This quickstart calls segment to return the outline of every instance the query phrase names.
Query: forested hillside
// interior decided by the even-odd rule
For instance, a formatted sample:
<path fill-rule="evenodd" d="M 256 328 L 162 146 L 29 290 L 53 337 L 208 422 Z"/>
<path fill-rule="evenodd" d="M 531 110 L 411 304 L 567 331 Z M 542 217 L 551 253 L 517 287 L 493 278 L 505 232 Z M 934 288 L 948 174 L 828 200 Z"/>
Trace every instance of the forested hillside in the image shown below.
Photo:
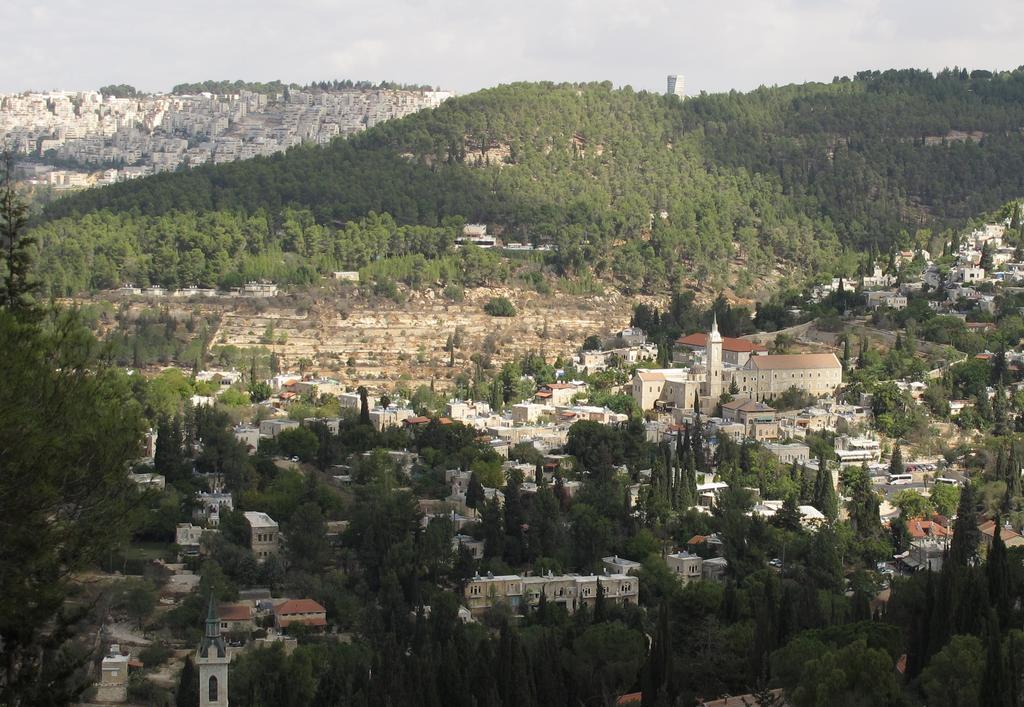
<path fill-rule="evenodd" d="M 357 268 L 380 256 L 419 259 L 396 270 L 400 275 L 431 260 L 451 259 L 451 241 L 461 221 L 486 222 L 509 239 L 554 245 L 546 264 L 560 275 L 595 274 L 640 289 L 658 290 L 693 278 L 721 284 L 742 263 L 741 288 L 782 260 L 799 270 L 839 266 L 840 243 L 854 253 L 907 243 L 920 228 L 945 228 L 1024 193 L 1024 69 L 996 75 L 952 70 L 936 76 L 916 71 L 868 73 L 832 82 L 678 99 L 601 84 L 518 84 L 481 91 L 326 147 L 300 147 L 282 155 L 164 175 L 77 194 L 52 204 L 37 229 L 41 271 L 55 294 L 109 286 L 126 279 L 139 283 L 222 285 L 290 261 L 285 280 L 307 278 L 327 269 Z M 351 243 L 374 228 L 373 249 Z"/>

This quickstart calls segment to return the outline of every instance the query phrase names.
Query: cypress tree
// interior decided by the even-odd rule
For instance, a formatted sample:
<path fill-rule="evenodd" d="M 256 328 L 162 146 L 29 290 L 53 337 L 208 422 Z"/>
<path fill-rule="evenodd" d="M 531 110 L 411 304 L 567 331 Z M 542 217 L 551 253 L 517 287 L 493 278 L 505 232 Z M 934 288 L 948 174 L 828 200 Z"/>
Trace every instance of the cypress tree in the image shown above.
<path fill-rule="evenodd" d="M 986 643 L 987 647 L 985 667 L 980 686 L 979 704 L 988 707 L 1011 707 L 1013 702 L 1010 696 L 1010 684 L 1007 678 L 1007 667 L 1002 645 L 998 622 L 994 612 L 990 610 L 986 626 Z"/>
<path fill-rule="evenodd" d="M 692 438 L 692 450 L 695 468 L 698 472 L 705 473 L 708 471 L 705 455 L 702 425 L 699 414 L 695 418 Z"/>
<path fill-rule="evenodd" d="M 368 392 L 366 388 L 361 385 L 358 390 L 360 398 L 360 411 L 359 418 L 360 424 L 369 425 L 370 421 L 368 399 Z"/>
<path fill-rule="evenodd" d="M 980 539 L 980 531 L 978 530 L 976 493 L 973 484 L 967 482 L 962 490 L 957 512 L 957 518 L 954 524 L 954 532 L 950 547 L 947 563 L 956 568 L 966 568 L 972 564 L 977 553 L 977 549 Z"/>
<path fill-rule="evenodd" d="M 657 623 L 652 641 L 649 655 L 644 667 L 641 680 L 642 688 L 642 707 L 656 707 L 660 700 L 667 698 L 667 685 L 669 672 L 671 649 L 670 625 L 668 618 L 668 606 L 666 601 L 662 601 L 659 610 Z"/>
<path fill-rule="evenodd" d="M 187 656 L 180 675 L 175 697 L 175 707 L 198 707 L 199 703 L 199 675 L 191 656 Z"/>
<path fill-rule="evenodd" d="M 1010 578 L 1007 551 L 1005 544 L 1001 537 L 1001 517 L 997 514 L 994 519 L 995 523 L 993 540 L 988 555 L 986 565 L 986 575 L 989 598 L 989 604 L 994 608 L 1001 627 L 1009 624 L 1011 602 L 1009 591 Z"/>
<path fill-rule="evenodd" d="M 890 462 L 889 471 L 890 476 L 892 475 L 905 473 L 905 467 L 902 454 L 901 447 L 897 444 L 894 448 Z"/>

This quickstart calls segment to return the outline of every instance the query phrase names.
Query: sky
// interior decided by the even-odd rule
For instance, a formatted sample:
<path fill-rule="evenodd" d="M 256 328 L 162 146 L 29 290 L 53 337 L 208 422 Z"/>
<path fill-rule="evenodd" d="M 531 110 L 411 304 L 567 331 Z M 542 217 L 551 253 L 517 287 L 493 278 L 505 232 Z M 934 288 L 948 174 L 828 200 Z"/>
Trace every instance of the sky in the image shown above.
<path fill-rule="evenodd" d="M 463 93 L 518 80 L 604 81 L 663 92 L 667 73 L 684 74 L 687 93 L 747 90 L 763 85 L 824 81 L 861 70 L 911 67 L 938 70 L 950 65 L 1010 70 L 1024 64 L 1024 2 L 1017 0 L 630 0 L 334 0 L 25 0 L 0 3 L 0 25 L 6 28 L 0 59 L 0 92 L 54 89 L 95 89 L 103 85 L 127 83 L 148 91 L 168 91 L 174 84 L 209 79 L 279 80 L 299 83 L 344 78 L 433 85 Z"/>

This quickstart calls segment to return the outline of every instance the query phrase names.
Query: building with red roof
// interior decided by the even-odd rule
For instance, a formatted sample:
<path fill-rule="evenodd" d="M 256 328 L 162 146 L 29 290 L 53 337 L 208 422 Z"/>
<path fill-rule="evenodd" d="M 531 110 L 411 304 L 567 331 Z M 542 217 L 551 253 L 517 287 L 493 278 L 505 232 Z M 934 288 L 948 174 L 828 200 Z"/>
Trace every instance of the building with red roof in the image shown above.
<path fill-rule="evenodd" d="M 739 367 L 743 366 L 752 355 L 767 353 L 767 348 L 760 344 L 743 339 L 728 337 L 722 337 L 722 362 Z M 675 347 L 679 350 L 687 352 L 700 352 L 706 349 L 708 337 L 707 333 L 697 332 L 678 338 L 675 343 Z"/>
<path fill-rule="evenodd" d="M 286 629 L 293 624 L 301 624 L 311 628 L 322 629 L 326 626 L 326 609 L 314 600 L 308 599 L 290 599 L 274 607 L 274 616 L 275 628 Z"/>

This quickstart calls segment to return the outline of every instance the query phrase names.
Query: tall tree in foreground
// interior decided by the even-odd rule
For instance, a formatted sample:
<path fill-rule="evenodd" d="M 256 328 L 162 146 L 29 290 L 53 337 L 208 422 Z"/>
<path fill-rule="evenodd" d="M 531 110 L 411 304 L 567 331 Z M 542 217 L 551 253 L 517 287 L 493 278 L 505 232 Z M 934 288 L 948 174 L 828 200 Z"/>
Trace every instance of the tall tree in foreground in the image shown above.
<path fill-rule="evenodd" d="M 88 609 L 88 602 L 76 602 L 77 610 L 64 604 L 73 588 L 75 574 L 94 565 L 129 534 L 139 494 L 125 472 L 129 461 L 139 456 L 142 432 L 141 411 L 123 374 L 100 361 L 97 342 L 73 313 L 56 313 L 41 327 L 42 312 L 33 306 L 28 242 L 21 237 L 26 211 L 14 192 L 8 160 L 0 193 L 0 232 L 3 236 L 4 268 L 0 307 L 0 376 L 14 384 L 0 387 L 0 654 L 0 705 L 65 704 L 73 701 L 88 684 L 89 651 L 75 644 L 76 625 Z"/>
<path fill-rule="evenodd" d="M 69 649 L 78 616 L 64 607 L 75 573 L 94 565 L 122 540 L 131 527 L 130 516 L 139 494 L 125 472 L 128 462 L 139 456 L 142 427 L 140 410 L 123 375 L 98 363 L 96 342 L 73 315 L 57 315 L 44 333 L 33 324 L 18 321 L 8 309 L 0 309 L 0 372 L 5 380 L 25 382 L 0 389 L 0 458 L 4 467 L 0 479 L 0 630 L 4 659 L 0 671 L 0 705 L 37 704 L 46 695 L 48 705 L 69 702 L 81 687 L 72 679 L 78 666 Z"/>

